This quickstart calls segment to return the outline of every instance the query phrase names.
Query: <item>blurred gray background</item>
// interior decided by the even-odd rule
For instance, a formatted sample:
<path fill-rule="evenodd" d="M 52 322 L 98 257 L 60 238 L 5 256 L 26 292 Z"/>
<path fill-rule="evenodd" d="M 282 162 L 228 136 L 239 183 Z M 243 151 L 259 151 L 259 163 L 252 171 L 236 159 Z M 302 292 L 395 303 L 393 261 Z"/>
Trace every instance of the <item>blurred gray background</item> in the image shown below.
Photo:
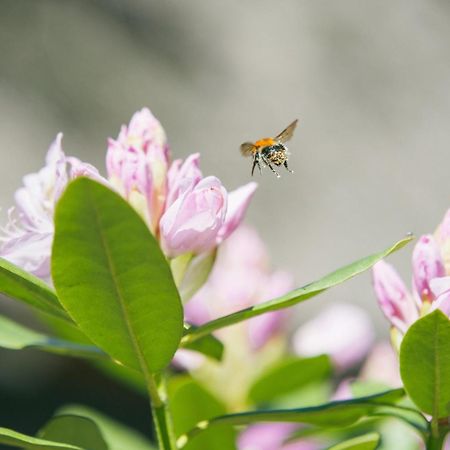
<path fill-rule="evenodd" d="M 260 185 L 246 221 L 258 227 L 272 254 L 274 266 L 291 270 L 298 285 L 306 283 L 345 263 L 385 247 L 411 230 L 417 234 L 433 231 L 449 205 L 450 150 L 450 2 L 442 0 L 314 1 L 286 0 L 209 1 L 91 0 L 0 0 L 0 134 L 1 138 L 0 197 L 3 218 L 23 175 L 41 168 L 49 144 L 59 130 L 63 131 L 65 152 L 95 164 L 103 173 L 107 136 L 116 137 L 121 124 L 127 122 L 135 111 L 147 105 L 162 122 L 168 134 L 174 158 L 200 151 L 203 173 L 217 175 L 230 190 L 250 180 L 250 161 L 239 156 L 239 143 L 279 132 L 296 117 L 301 121 L 290 147 L 294 176 L 283 172 L 279 181 L 268 170 L 256 179 Z M 354 302 L 369 310 L 383 335 L 389 331 L 378 312 L 368 273 L 297 309 L 299 317 L 310 316 L 317 309 L 337 300 Z M 392 258 L 409 282 L 411 247 Z"/>

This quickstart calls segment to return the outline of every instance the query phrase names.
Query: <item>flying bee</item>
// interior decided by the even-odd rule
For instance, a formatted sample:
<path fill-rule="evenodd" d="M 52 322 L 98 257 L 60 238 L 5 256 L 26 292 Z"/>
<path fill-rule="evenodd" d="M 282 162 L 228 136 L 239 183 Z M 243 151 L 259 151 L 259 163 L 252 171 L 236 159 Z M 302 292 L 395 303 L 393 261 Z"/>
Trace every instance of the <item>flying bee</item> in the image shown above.
<path fill-rule="evenodd" d="M 251 174 L 253 175 L 256 165 L 261 173 L 261 161 L 270 168 L 273 173 L 279 178 L 280 176 L 278 172 L 273 168 L 272 164 L 276 166 L 284 165 L 284 166 L 288 172 L 293 173 L 288 166 L 288 149 L 284 144 L 289 140 L 290 140 L 299 120 L 295 120 L 290 125 L 274 138 L 264 138 L 259 140 L 254 143 L 248 142 L 243 143 L 240 147 L 241 153 L 244 157 L 253 156 L 253 162 Z"/>

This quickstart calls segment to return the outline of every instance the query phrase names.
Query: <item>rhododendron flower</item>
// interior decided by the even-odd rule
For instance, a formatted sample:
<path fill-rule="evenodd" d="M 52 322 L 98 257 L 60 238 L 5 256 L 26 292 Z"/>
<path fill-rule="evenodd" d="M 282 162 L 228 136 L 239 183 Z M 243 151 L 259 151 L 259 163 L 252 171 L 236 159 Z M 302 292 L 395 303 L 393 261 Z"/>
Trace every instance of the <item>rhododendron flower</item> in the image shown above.
<path fill-rule="evenodd" d="M 334 304 L 323 311 L 317 316 L 299 327 L 293 338 L 294 351 L 301 356 L 313 356 L 323 354 L 328 354 L 339 369 L 344 370 L 349 368 L 361 361 L 366 355 L 369 350 L 374 339 L 374 333 L 370 319 L 367 313 L 361 308 L 351 304 Z"/>
<path fill-rule="evenodd" d="M 407 329 L 419 316 L 418 308 L 407 288 L 395 269 L 392 265 L 384 261 L 380 261 L 373 267 L 373 283 L 375 292 L 380 306 L 384 314 L 394 327 L 405 333 Z"/>
<path fill-rule="evenodd" d="M 171 205 L 164 213 L 161 219 L 160 226 L 163 249 L 170 258 L 187 253 L 202 253 L 211 249 L 216 245 L 218 232 L 224 224 L 227 207 L 227 191 L 216 177 L 206 177 L 190 188 L 184 191 Z"/>
<path fill-rule="evenodd" d="M 174 276 L 179 282 L 184 299 L 188 299 L 206 279 L 214 261 L 214 249 L 228 237 L 241 222 L 257 184 L 251 182 L 229 194 L 216 177 L 203 177 L 199 167 L 199 154 L 193 154 L 184 160 L 171 161 L 165 132 L 159 122 L 146 107 L 133 115 L 128 126 L 123 125 L 118 138 L 109 140 L 106 161 L 108 180 L 101 177 L 96 168 L 73 157 L 66 157 L 61 148 L 61 133 L 57 138 L 48 153 L 45 167 L 38 173 L 24 177 L 24 187 L 16 192 L 16 209 L 10 212 L 8 224 L 0 237 L 0 255 L 23 268 L 46 280 L 50 279 L 49 260 L 54 231 L 53 218 L 55 204 L 69 181 L 80 176 L 86 176 L 106 184 L 120 193 L 141 215 L 169 258 L 185 257 L 182 267 Z"/>
<path fill-rule="evenodd" d="M 436 309 L 442 310 L 445 314 L 450 315 L 450 287 L 445 266 L 446 246 L 450 240 L 450 209 L 434 235 L 427 234 L 420 237 L 414 248 L 412 258 L 413 287 L 410 293 L 394 268 L 389 264 L 383 261 L 378 262 L 373 268 L 373 283 L 376 296 L 383 312 L 392 325 L 392 340 L 395 347 L 399 347 L 400 342 L 410 325 L 423 315 Z"/>
<path fill-rule="evenodd" d="M 6 227 L 2 229 L 2 234 L 0 238 L 0 256 L 19 266 L 25 270 L 45 280 L 50 280 L 50 255 L 54 229 L 53 217 L 55 205 L 65 187 L 70 180 L 79 176 L 87 176 L 102 182 L 106 182 L 94 167 L 73 157 L 66 157 L 61 147 L 62 135 L 60 132 L 50 147 L 46 157 L 46 164 L 39 172 L 27 175 L 23 179 L 24 186 L 17 190 L 15 197 L 16 206 L 9 211 L 9 221 Z"/>
<path fill-rule="evenodd" d="M 418 296 L 421 301 L 430 301 L 434 300 L 429 284 L 432 279 L 444 276 L 445 274 L 444 264 L 441 253 L 436 241 L 432 235 L 425 235 L 420 237 L 414 248 L 412 259 L 413 276 L 414 286 Z"/>
<path fill-rule="evenodd" d="M 450 276 L 439 278 L 431 279 L 430 286 L 431 291 L 436 299 L 433 304 L 431 310 L 439 309 L 450 318 Z"/>
<path fill-rule="evenodd" d="M 108 176 L 111 182 L 122 194 L 141 214 L 154 234 L 157 234 L 159 220 L 163 212 L 167 191 L 167 183 L 166 179 L 170 161 L 169 154 L 169 148 L 164 130 L 159 122 L 146 107 L 134 114 L 128 126 L 123 125 L 117 140 L 109 139 L 106 161 Z"/>
<path fill-rule="evenodd" d="M 283 271 L 271 271 L 267 252 L 263 242 L 254 230 L 242 225 L 220 246 L 213 269 L 207 282 L 185 306 L 185 317 L 188 322 L 199 325 L 211 320 L 286 293 L 292 286 L 292 277 Z M 245 405 L 247 400 L 246 391 L 254 378 L 266 367 L 277 360 L 285 351 L 285 340 L 280 338 L 286 316 L 283 311 L 276 311 L 218 331 L 217 334 L 227 348 L 220 366 L 206 359 L 201 360 L 190 352 L 183 350 L 176 353 L 175 363 L 194 370 L 193 375 L 202 381 L 233 410 Z M 231 377 L 235 379 L 234 383 L 225 382 Z"/>

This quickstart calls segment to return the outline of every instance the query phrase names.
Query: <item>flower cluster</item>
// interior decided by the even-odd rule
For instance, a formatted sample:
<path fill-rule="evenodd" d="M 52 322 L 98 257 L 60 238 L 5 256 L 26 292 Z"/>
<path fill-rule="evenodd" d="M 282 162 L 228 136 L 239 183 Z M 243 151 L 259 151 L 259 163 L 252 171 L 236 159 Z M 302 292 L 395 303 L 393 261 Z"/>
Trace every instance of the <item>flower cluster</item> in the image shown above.
<path fill-rule="evenodd" d="M 430 234 L 421 236 L 414 248 L 412 258 L 412 288 L 410 292 L 393 266 L 383 261 L 378 262 L 373 269 L 373 281 L 375 293 L 383 313 L 390 322 L 393 328 L 393 340 L 396 347 L 411 324 L 425 314 L 436 309 L 442 310 L 445 314 L 450 316 L 450 211 L 449 209 L 434 235 Z"/>
<path fill-rule="evenodd" d="M 289 354 L 287 345 L 289 333 L 288 316 L 285 311 L 275 311 L 220 330 L 216 333 L 226 348 L 223 360 L 218 364 L 195 353 L 185 350 L 178 351 L 175 360 L 179 366 L 190 369 L 190 373 L 226 404 L 228 411 L 232 412 L 255 406 L 249 404 L 248 389 L 258 377 Z M 198 325 L 284 294 L 292 287 L 292 278 L 287 272 L 270 269 L 269 256 L 263 242 L 255 230 L 246 226 L 240 226 L 236 231 L 219 249 L 215 264 L 207 283 L 199 290 L 185 306 L 185 314 L 188 321 Z M 329 354 L 336 367 L 344 371 L 361 362 L 372 344 L 374 334 L 368 317 L 362 309 L 349 304 L 337 304 L 301 326 L 294 334 L 292 350 L 302 357 Z M 239 435 L 238 446 L 240 450 L 260 449 L 281 450 L 315 450 L 323 447 L 320 442 L 308 439 L 299 439 L 292 443 L 284 443 L 298 425 L 283 423 L 250 425 Z M 349 328 L 348 323 L 354 324 Z"/>
<path fill-rule="evenodd" d="M 199 167 L 199 154 L 193 154 L 184 160 L 171 161 L 169 148 L 164 130 L 159 122 L 148 109 L 144 108 L 133 116 L 128 126 L 124 125 L 116 139 L 109 139 L 106 160 L 107 178 L 103 178 L 94 167 L 64 154 L 61 146 L 62 134 L 58 135 L 48 152 L 45 167 L 35 174 L 27 175 L 24 179 L 24 186 L 16 192 L 16 207 L 10 211 L 9 220 L 0 237 L 0 256 L 44 279 L 50 280 L 50 255 L 54 229 L 53 218 L 55 204 L 69 181 L 77 176 L 86 176 L 98 180 L 116 190 L 137 210 L 159 242 L 167 257 L 171 259 L 185 255 L 190 263 L 197 256 L 212 251 L 232 233 L 241 222 L 256 187 L 256 183 L 250 183 L 232 192 L 228 192 L 217 177 L 204 177 Z"/>

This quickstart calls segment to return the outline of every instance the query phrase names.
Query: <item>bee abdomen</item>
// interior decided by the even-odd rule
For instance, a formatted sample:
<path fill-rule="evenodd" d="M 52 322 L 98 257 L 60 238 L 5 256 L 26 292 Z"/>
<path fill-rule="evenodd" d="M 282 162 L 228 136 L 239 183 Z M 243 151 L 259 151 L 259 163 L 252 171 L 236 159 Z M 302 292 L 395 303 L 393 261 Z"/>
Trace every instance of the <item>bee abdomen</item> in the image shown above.
<path fill-rule="evenodd" d="M 285 146 L 280 143 L 268 146 L 262 149 L 261 154 L 266 158 L 272 163 L 278 166 L 284 164 L 285 161 L 287 161 L 287 150 Z"/>

